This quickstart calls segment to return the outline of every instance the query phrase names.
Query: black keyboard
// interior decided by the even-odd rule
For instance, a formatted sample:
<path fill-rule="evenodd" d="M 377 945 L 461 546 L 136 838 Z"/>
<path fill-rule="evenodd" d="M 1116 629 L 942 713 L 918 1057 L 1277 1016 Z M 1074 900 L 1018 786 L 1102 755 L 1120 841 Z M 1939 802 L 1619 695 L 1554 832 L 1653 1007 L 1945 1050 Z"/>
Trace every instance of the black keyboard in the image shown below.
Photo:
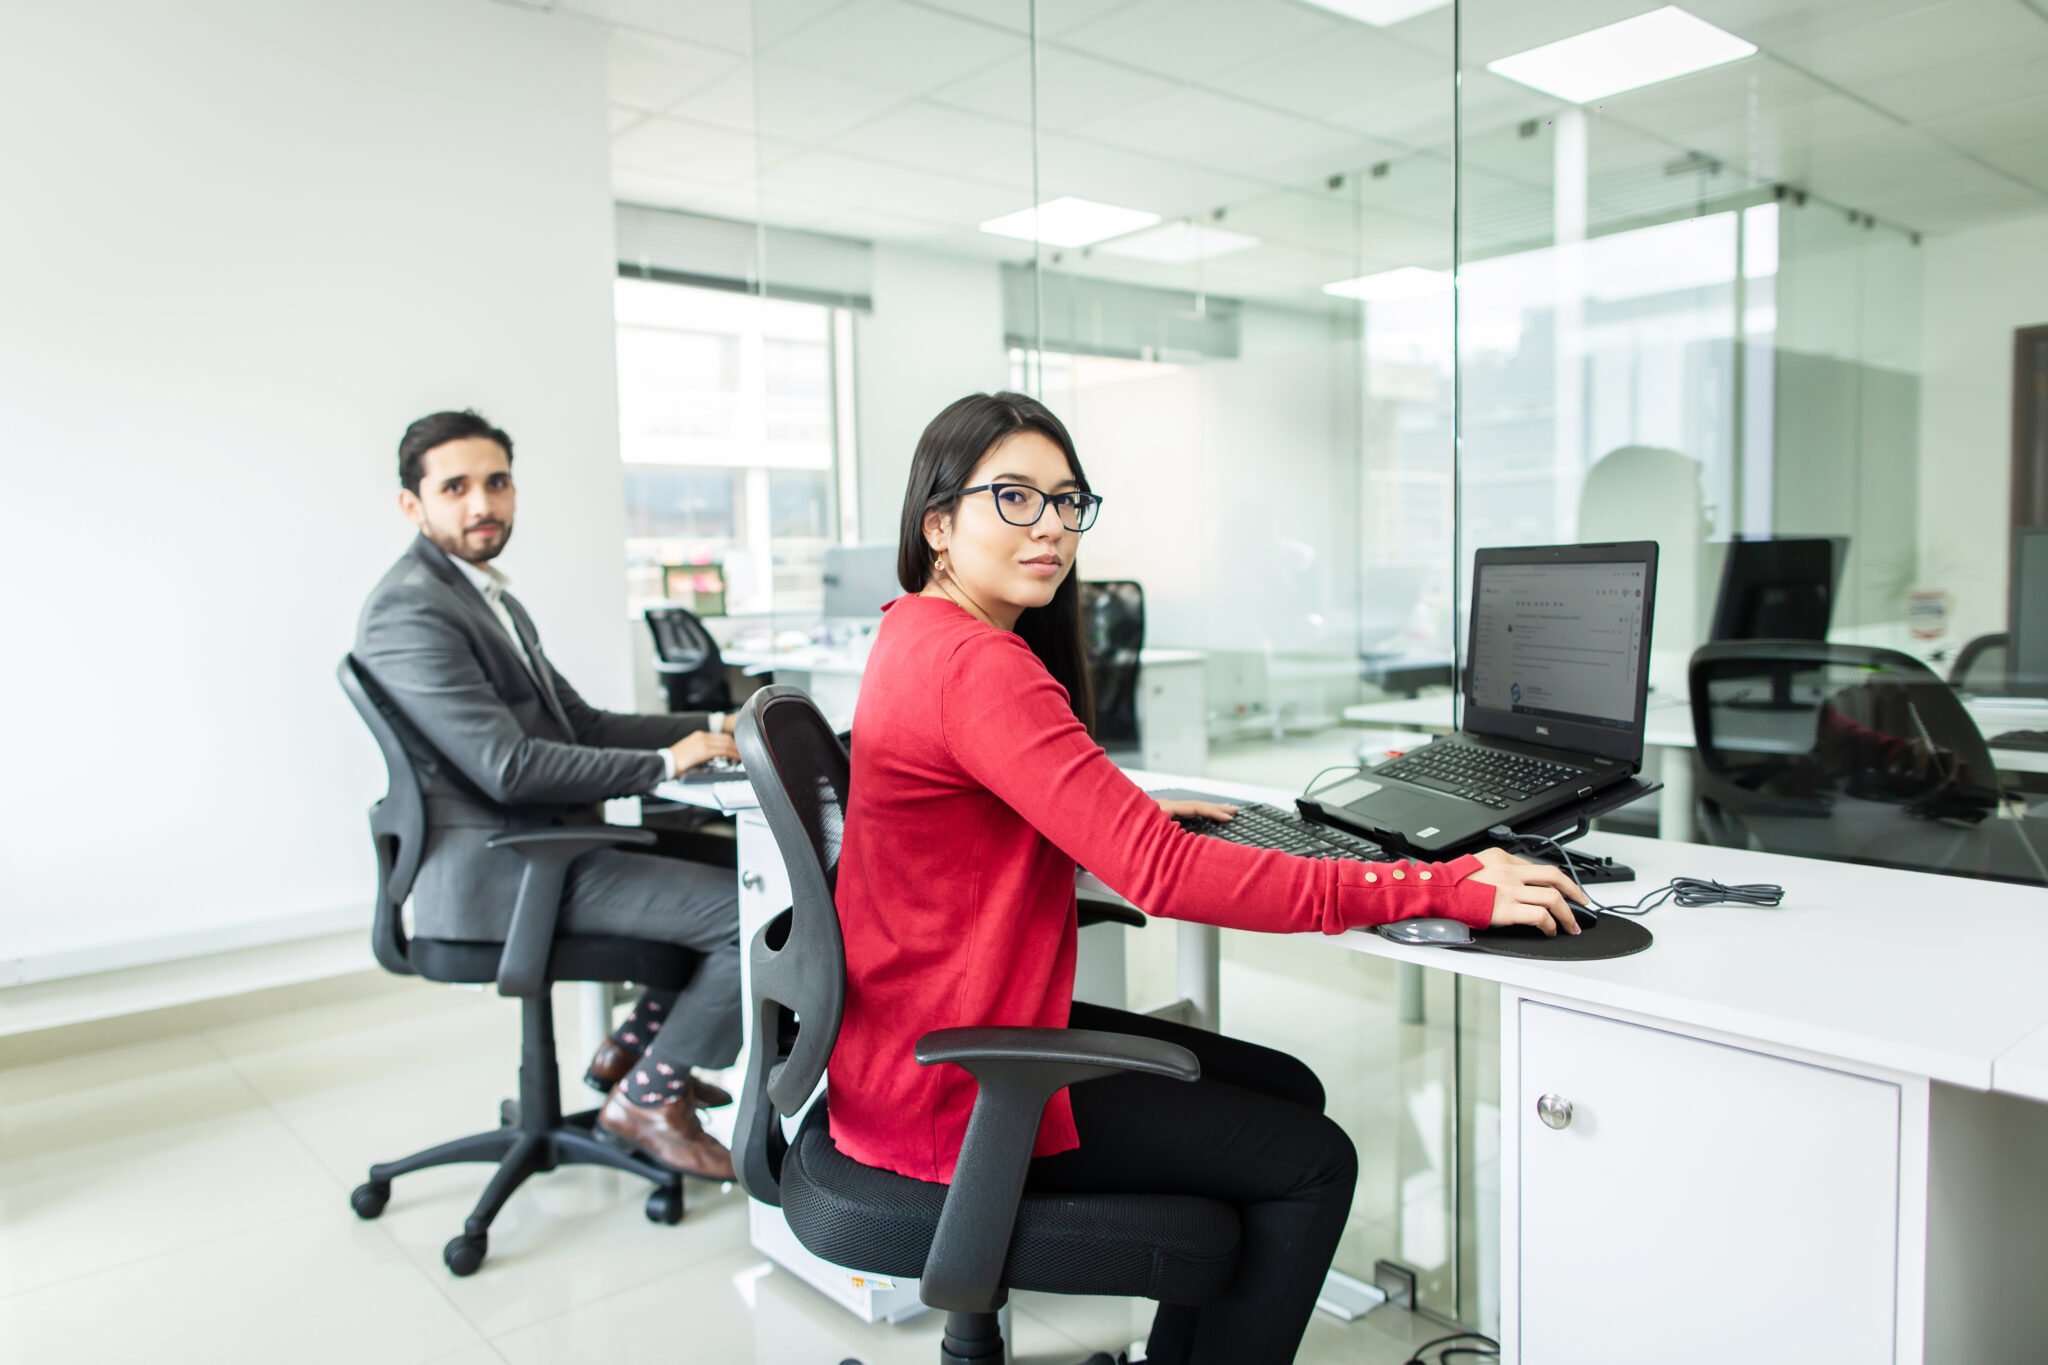
<path fill-rule="evenodd" d="M 2033 751 L 2048 751 L 2048 731 L 2032 730 L 2020 730 L 1999 734 L 1989 740 L 1989 747 Z"/>
<path fill-rule="evenodd" d="M 1181 824 L 1190 831 L 1248 847 L 1270 849 L 1311 858 L 1346 858 L 1367 861 L 1389 861 L 1387 850 L 1369 839 L 1344 831 L 1308 822 L 1296 815 L 1270 806 L 1255 803 L 1238 806 L 1235 818 L 1225 823 L 1198 817 L 1183 818 Z"/>
<path fill-rule="evenodd" d="M 1586 769 L 1471 744 L 1432 743 L 1371 770 L 1370 776 L 1396 778 L 1409 783 L 1478 802 L 1493 809 L 1505 809 L 1551 789 L 1585 777 Z"/>

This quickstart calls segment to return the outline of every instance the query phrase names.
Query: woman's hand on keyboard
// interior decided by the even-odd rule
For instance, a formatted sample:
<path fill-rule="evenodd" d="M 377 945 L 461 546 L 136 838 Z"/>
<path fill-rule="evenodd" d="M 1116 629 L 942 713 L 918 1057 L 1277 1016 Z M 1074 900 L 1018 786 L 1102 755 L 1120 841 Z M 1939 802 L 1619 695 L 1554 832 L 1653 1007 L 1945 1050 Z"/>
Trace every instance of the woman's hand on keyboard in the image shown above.
<path fill-rule="evenodd" d="M 1207 801 L 1158 799 L 1158 803 L 1164 813 L 1176 819 L 1200 818 L 1221 822 L 1229 822 L 1237 811 L 1236 806 Z"/>
<path fill-rule="evenodd" d="M 1491 926 L 1528 925 L 1540 928 L 1546 936 L 1554 936 L 1561 926 L 1568 934 L 1581 932 L 1570 904 L 1588 904 L 1588 897 L 1562 869 L 1531 862 L 1495 847 L 1476 854 L 1482 866 L 1469 880 L 1496 888 Z"/>

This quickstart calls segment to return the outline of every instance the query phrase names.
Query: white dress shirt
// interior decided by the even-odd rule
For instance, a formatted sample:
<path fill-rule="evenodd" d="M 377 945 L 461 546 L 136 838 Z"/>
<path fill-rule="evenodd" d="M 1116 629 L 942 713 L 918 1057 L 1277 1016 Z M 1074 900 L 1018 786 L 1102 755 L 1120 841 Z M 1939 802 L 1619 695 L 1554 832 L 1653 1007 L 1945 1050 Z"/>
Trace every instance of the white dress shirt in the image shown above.
<path fill-rule="evenodd" d="M 537 665 L 528 652 L 503 597 L 510 585 L 508 577 L 490 563 L 475 564 L 456 556 L 447 556 L 480 593 L 517 649 L 520 657 L 537 684 L 541 686 Z M 655 751 L 663 765 L 664 780 L 673 780 L 678 772 L 676 758 L 672 750 L 662 748 Z"/>

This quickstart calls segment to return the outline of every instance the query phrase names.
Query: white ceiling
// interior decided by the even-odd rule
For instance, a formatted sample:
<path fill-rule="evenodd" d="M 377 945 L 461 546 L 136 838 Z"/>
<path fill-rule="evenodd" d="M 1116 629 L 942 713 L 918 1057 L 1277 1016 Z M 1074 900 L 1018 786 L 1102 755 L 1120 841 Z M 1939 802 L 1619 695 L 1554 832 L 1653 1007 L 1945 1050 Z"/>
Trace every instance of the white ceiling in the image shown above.
<path fill-rule="evenodd" d="M 977 232 L 976 223 L 1040 199 L 1070 193 L 1180 218 L 1215 214 L 1262 246 L 1187 267 L 1069 252 L 1068 266 L 1134 280 L 1264 297 L 1313 298 L 1323 282 L 1398 265 L 1448 263 L 1452 193 L 1451 10 L 1377 30 L 1295 0 L 1039 0 L 1035 158 L 1028 0 L 558 0 L 556 8 L 610 28 L 615 189 L 622 199 L 994 257 L 1016 257 L 1018 246 Z M 1611 98 L 1589 109 L 1589 217 L 1598 223 L 1683 211 L 1700 201 L 1782 181 L 1906 231 L 1940 232 L 2048 207 L 2048 0 L 1686 0 L 1686 7 L 1763 49 L 1739 63 Z M 1484 62 L 1656 7 L 1656 0 L 1463 0 L 1464 221 L 1469 252 L 1542 241 L 1550 233 L 1554 100 L 1485 72 Z"/>

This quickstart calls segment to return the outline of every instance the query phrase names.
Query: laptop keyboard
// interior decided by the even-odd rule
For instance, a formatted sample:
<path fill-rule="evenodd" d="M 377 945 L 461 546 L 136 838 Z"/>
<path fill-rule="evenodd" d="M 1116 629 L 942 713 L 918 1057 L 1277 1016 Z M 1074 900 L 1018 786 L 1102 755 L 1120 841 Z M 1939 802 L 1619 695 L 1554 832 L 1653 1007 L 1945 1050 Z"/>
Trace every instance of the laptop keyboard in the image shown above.
<path fill-rule="evenodd" d="M 1504 809 L 1586 775 L 1586 769 L 1470 744 L 1435 742 L 1371 770 L 1371 777 L 1388 776 L 1416 785 L 1478 802 L 1494 809 Z"/>
<path fill-rule="evenodd" d="M 1368 861 L 1387 861 L 1391 856 L 1382 846 L 1349 832 L 1311 823 L 1293 814 L 1267 805 L 1254 803 L 1239 806 L 1233 819 L 1225 823 L 1192 816 L 1180 821 L 1189 831 L 1248 847 L 1270 849 L 1311 858 L 1347 858 Z"/>

